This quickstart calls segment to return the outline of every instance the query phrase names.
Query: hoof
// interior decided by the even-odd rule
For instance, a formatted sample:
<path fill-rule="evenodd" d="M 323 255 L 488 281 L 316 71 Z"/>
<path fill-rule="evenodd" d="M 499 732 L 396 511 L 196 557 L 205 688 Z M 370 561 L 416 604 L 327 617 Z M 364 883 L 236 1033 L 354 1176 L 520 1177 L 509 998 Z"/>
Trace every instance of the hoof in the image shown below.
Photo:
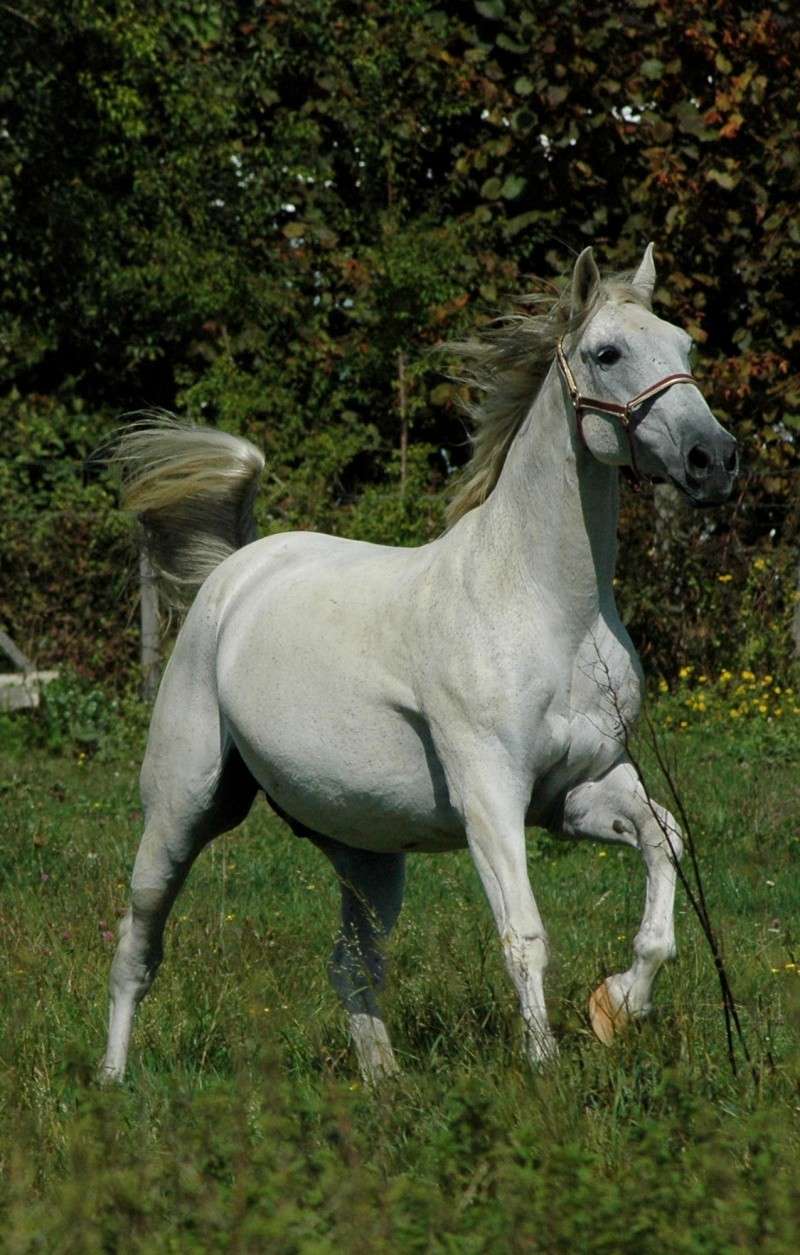
<path fill-rule="evenodd" d="M 528 1028 L 526 1035 L 526 1052 L 529 1063 L 536 1071 L 559 1062 L 559 1051 L 557 1041 L 549 1031 L 545 1033 L 535 1032 Z"/>
<path fill-rule="evenodd" d="M 110 1089 L 122 1085 L 124 1078 L 120 1072 L 107 1069 L 103 1066 L 100 1066 L 95 1074 L 97 1083 L 101 1088 Z"/>
<path fill-rule="evenodd" d="M 611 992 L 608 981 L 604 981 L 592 994 L 589 1001 L 589 1013 L 591 1026 L 595 1034 L 602 1043 L 607 1046 L 624 1030 L 629 1019 L 629 1012 L 624 1002 L 618 1003 Z"/>

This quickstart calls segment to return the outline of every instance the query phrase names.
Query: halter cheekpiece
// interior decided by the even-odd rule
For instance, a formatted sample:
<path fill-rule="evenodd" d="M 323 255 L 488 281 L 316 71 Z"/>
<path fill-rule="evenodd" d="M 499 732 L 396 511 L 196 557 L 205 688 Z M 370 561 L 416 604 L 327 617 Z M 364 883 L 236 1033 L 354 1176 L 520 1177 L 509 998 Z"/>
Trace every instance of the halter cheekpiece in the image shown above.
<path fill-rule="evenodd" d="M 635 474 L 639 475 L 633 439 L 633 433 L 637 421 L 634 411 L 645 403 L 677 384 L 690 384 L 698 388 L 697 380 L 691 374 L 677 373 L 666 376 L 636 395 L 625 404 L 583 396 L 580 392 L 564 351 L 562 338 L 556 344 L 556 360 L 574 408 L 578 433 L 582 443 L 588 449 L 583 429 L 583 414 L 587 409 L 612 415 L 619 419 L 627 436 L 631 455 L 631 466 Z"/>

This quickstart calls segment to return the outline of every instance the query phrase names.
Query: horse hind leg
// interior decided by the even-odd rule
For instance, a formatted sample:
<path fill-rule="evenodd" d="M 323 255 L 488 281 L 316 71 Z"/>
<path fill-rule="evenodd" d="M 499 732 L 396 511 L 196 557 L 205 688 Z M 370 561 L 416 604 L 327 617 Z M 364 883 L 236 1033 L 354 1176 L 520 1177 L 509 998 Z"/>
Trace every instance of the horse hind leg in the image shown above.
<path fill-rule="evenodd" d="M 162 738 L 147 750 L 151 768 L 158 749 L 165 751 L 144 791 L 146 823 L 132 873 L 130 907 L 120 926 L 119 940 L 110 975 L 110 1003 L 107 1051 L 100 1070 L 102 1079 L 119 1082 L 124 1076 L 134 1014 L 153 982 L 163 955 L 163 932 L 170 910 L 199 852 L 210 840 L 244 821 L 258 788 L 233 743 L 220 749 L 218 717 L 214 711 L 215 729 L 204 739 L 200 728 L 193 724 L 190 763 L 175 764 L 174 775 L 169 771 L 166 741 Z"/>
<path fill-rule="evenodd" d="M 385 971 L 384 945 L 398 917 L 402 903 L 405 873 L 405 855 L 398 853 L 378 853 L 351 848 L 315 835 L 312 839 L 329 859 L 339 879 L 341 892 L 341 931 L 335 943 L 329 965 L 331 982 L 348 1015 L 350 1032 L 362 1076 L 367 1083 L 374 1084 L 399 1071 L 379 1005 L 378 995 L 383 987 Z"/>

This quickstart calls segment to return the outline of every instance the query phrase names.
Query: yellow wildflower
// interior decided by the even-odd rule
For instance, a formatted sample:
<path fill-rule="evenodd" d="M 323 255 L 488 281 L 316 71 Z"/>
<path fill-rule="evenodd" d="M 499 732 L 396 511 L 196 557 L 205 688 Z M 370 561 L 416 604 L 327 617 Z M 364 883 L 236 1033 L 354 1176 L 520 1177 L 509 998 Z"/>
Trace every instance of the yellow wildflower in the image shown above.
<path fill-rule="evenodd" d="M 766 568 L 766 563 L 764 559 L 759 557 L 754 560 L 753 565 L 754 569 L 760 571 Z"/>
<path fill-rule="evenodd" d="M 720 574 L 717 578 L 719 582 L 726 583 L 730 582 L 733 578 L 732 574 L 728 573 Z"/>
<path fill-rule="evenodd" d="M 746 681 L 755 681 L 755 676 L 753 672 L 749 670 L 743 670 L 741 673 L 741 678 Z"/>
<path fill-rule="evenodd" d="M 685 679 L 690 676 L 694 669 L 693 665 L 688 665 L 680 668 L 679 673 L 679 679 Z"/>

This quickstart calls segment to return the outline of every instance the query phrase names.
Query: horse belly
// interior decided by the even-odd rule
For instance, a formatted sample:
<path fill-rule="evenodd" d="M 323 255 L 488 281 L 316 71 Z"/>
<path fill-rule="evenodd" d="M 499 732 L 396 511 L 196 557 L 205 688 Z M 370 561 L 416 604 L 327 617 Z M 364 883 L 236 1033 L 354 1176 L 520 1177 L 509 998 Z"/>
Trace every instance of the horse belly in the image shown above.
<path fill-rule="evenodd" d="M 358 737 L 351 736 L 346 725 L 327 726 L 318 718 L 299 726 L 295 713 L 291 719 L 270 718 L 269 728 L 255 728 L 248 720 L 231 721 L 231 732 L 251 773 L 283 811 L 313 831 L 359 848 L 388 851 L 449 849 L 464 845 L 464 836 L 436 775 L 415 732 L 400 720 L 375 720 L 359 729 Z"/>
<path fill-rule="evenodd" d="M 464 833 L 449 802 L 444 776 L 423 720 L 391 693 L 391 685 L 375 663 L 363 658 L 358 665 L 327 636 L 323 647 L 296 634 L 284 649 L 274 637 L 256 655 L 252 649 L 242 652 L 231 668 L 220 668 L 220 705 L 229 730 L 252 775 L 284 812 L 313 831 L 356 847 L 380 851 L 452 849 L 464 845 Z"/>

